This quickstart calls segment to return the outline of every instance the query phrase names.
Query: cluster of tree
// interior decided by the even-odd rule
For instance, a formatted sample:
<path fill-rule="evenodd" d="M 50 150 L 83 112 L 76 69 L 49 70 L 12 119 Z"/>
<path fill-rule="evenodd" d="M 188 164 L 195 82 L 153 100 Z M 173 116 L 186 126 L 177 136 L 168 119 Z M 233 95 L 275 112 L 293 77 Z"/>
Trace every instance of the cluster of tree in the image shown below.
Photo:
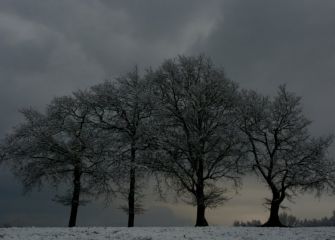
<path fill-rule="evenodd" d="M 108 199 L 116 194 L 121 194 L 128 202 L 123 208 L 128 214 L 128 226 L 134 226 L 134 216 L 142 211 L 141 201 L 144 178 L 152 173 L 156 176 L 160 187 L 163 182 L 167 187 L 174 189 L 179 197 L 197 208 L 196 226 L 208 226 L 204 210 L 218 206 L 228 199 L 225 193 L 228 184 L 235 188 L 240 186 L 240 177 L 249 172 L 254 172 L 265 182 L 272 193 L 272 198 L 267 201 L 270 206 L 270 217 L 264 226 L 281 226 L 278 211 L 283 200 L 300 191 L 316 190 L 320 193 L 326 186 L 332 186 L 334 164 L 327 156 L 327 150 L 332 141 L 332 137 L 313 138 L 308 132 L 309 122 L 302 113 L 300 98 L 281 86 L 276 97 L 271 98 L 252 91 L 240 90 L 236 83 L 226 78 L 222 69 L 215 67 L 211 60 L 204 56 L 192 57 L 180 57 L 166 61 L 155 70 L 149 70 L 144 74 L 140 75 L 137 69 L 119 78 L 96 85 L 87 90 L 74 92 L 71 96 L 59 97 L 52 100 L 44 113 L 30 108 L 21 111 L 25 119 L 23 123 L 14 128 L 1 145 L 1 158 L 8 164 L 27 190 L 43 184 L 59 185 L 64 183 L 69 187 L 67 195 L 57 197 L 60 202 L 71 205 L 69 226 L 75 226 L 78 206 L 90 198 L 103 195 Z"/>
<path fill-rule="evenodd" d="M 297 227 L 310 227 L 329 226 L 335 226 L 335 211 L 333 211 L 332 216 L 328 218 L 329 217 L 324 217 L 320 219 L 300 219 L 296 217 L 293 215 L 288 214 L 285 212 L 281 214 L 280 215 L 280 219 L 284 225 L 285 224 L 286 226 Z"/>
<path fill-rule="evenodd" d="M 333 211 L 333 215 L 330 217 L 324 217 L 320 219 L 300 219 L 293 215 L 289 214 L 285 212 L 279 214 L 279 218 L 282 224 L 286 226 L 293 227 L 310 227 L 331 226 L 335 226 L 335 211 Z M 239 221 L 234 221 L 233 225 L 235 226 L 250 227 L 254 227 L 261 226 L 262 224 L 260 220 L 252 220 L 247 222 Z"/>
<path fill-rule="evenodd" d="M 255 227 L 262 226 L 262 224 L 260 220 L 253 220 L 244 222 L 244 221 L 235 220 L 233 224 L 233 226 L 238 227 Z"/>

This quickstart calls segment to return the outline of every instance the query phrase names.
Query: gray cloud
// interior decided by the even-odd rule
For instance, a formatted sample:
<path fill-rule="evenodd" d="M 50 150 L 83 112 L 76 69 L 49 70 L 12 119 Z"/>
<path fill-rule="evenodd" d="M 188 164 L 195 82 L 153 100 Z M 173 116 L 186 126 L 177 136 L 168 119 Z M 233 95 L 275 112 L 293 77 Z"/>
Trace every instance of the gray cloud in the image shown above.
<path fill-rule="evenodd" d="M 239 82 L 242 87 L 255 89 L 265 93 L 273 94 L 279 84 L 287 84 L 288 88 L 303 97 L 306 113 L 314 122 L 313 131 L 318 134 L 335 130 L 335 113 L 331 109 L 334 101 L 335 75 L 335 33 L 334 29 L 335 17 L 333 13 L 335 9 L 334 1 L 325 1 L 321 2 L 312 0 L 306 1 L 268 1 L 258 0 L 254 1 L 226 0 L 222 9 L 223 19 L 209 37 L 199 45 L 194 46 L 193 50 L 198 50 L 206 52 L 218 63 L 224 66 L 229 77 Z"/>
<path fill-rule="evenodd" d="M 273 94 L 279 84 L 287 83 L 288 87 L 303 97 L 306 113 L 314 122 L 312 131 L 317 135 L 335 131 L 335 114 L 333 109 L 335 82 L 335 14 L 335 3 L 331 0 L 318 1 L 314 0 L 279 1 L 263 0 L 245 1 L 241 0 L 179 1 L 161 1 L 151 0 L 145 1 L 69 0 L 2 0 L 0 4 L 0 98 L 0 138 L 22 119 L 16 110 L 30 105 L 42 109 L 52 97 L 69 93 L 79 88 L 85 88 L 106 78 L 118 75 L 137 64 L 141 67 L 156 66 L 164 59 L 181 54 L 205 53 L 212 57 L 216 64 L 225 68 L 228 76 L 239 83 L 242 87 L 255 89 L 265 93 Z M 47 190 L 39 194 L 33 193 L 27 197 L 20 197 L 20 188 L 11 175 L 5 174 L 2 179 L 0 196 L 1 206 L 12 206 L 0 211 L 1 221 L 32 218 L 31 223 L 41 225 L 46 216 L 57 215 L 55 222 L 50 220 L 44 223 L 57 225 L 66 220 L 66 210 L 51 202 L 52 192 Z M 267 216 L 261 205 L 264 186 L 253 182 L 237 196 L 220 209 L 210 212 L 209 222 L 229 224 L 235 219 Z M 152 224 L 151 219 L 160 214 L 167 216 L 166 220 L 181 225 L 189 223 L 187 219 L 194 217 L 190 209 L 181 204 L 171 205 L 160 205 L 141 217 L 143 224 Z M 117 223 L 121 213 L 109 212 L 104 215 L 100 204 L 85 208 L 81 218 L 84 224 L 91 224 L 87 217 L 97 211 L 101 217 L 93 219 L 100 224 Z M 308 214 L 303 211 L 316 203 L 314 199 L 309 195 L 298 199 L 305 207 L 291 205 L 299 216 L 315 216 L 315 212 Z M 328 198 L 322 198 L 320 203 L 323 207 L 319 214 L 324 215 L 331 211 L 332 207 Z M 334 155 L 335 148 L 331 148 Z M 41 203 L 46 203 L 43 208 Z"/>

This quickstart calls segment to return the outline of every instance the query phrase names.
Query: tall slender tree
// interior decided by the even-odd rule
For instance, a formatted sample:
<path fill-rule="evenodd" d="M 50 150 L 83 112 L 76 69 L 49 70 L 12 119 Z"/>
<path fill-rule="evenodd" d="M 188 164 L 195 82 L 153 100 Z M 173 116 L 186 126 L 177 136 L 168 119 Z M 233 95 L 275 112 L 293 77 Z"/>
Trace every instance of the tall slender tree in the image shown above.
<path fill-rule="evenodd" d="M 208 226 L 205 216 L 206 207 L 215 207 L 223 203 L 226 198 L 223 194 L 225 190 L 219 180 L 231 181 L 237 185 L 239 178 L 238 169 L 240 156 L 239 137 L 234 124 L 234 110 L 236 106 L 237 92 L 237 85 L 226 78 L 222 70 L 215 67 L 209 59 L 203 56 L 193 57 L 180 56 L 176 59 L 165 61 L 154 74 L 153 78 L 155 93 L 155 116 L 157 127 L 157 137 L 160 149 L 157 160 L 152 167 L 164 175 L 167 181 L 177 192 L 179 196 L 183 196 L 187 203 L 191 203 L 197 207 L 196 226 Z"/>
<path fill-rule="evenodd" d="M 241 100 L 239 107 L 238 115 L 240 119 L 239 126 L 245 137 L 245 144 L 253 171 L 266 183 L 272 194 L 272 198 L 266 200 L 270 207 L 270 215 L 268 220 L 263 226 L 283 226 L 280 221 L 278 213 L 281 205 L 284 200 L 293 196 L 298 192 L 302 192 L 315 189 L 320 190 L 324 187 L 326 183 L 331 181 L 331 174 L 334 169 L 333 164 L 327 156 L 327 150 L 332 141 L 332 136 L 326 137 L 313 138 L 308 131 L 311 122 L 304 116 L 301 105 L 301 99 L 294 94 L 287 91 L 285 86 L 280 86 L 276 97 L 272 98 L 262 96 L 252 91 L 246 91 L 241 94 Z"/>
<path fill-rule="evenodd" d="M 140 76 L 137 67 L 132 71 L 116 79 L 114 82 L 110 81 L 91 87 L 90 105 L 94 112 L 94 122 L 97 127 L 112 135 L 114 139 L 117 139 L 118 151 L 115 156 L 120 162 L 121 170 L 128 178 L 120 178 L 121 193 L 126 196 L 128 202 L 127 206 L 121 206 L 128 214 L 128 227 L 134 227 L 135 214 L 143 212 L 140 201 L 141 191 L 141 180 L 147 171 L 143 164 L 144 159 L 147 151 L 153 148 L 153 138 L 151 134 L 149 125 L 152 111 L 152 105 L 150 95 L 150 86 L 146 78 Z M 125 187 L 124 181 L 128 182 L 128 187 Z"/>

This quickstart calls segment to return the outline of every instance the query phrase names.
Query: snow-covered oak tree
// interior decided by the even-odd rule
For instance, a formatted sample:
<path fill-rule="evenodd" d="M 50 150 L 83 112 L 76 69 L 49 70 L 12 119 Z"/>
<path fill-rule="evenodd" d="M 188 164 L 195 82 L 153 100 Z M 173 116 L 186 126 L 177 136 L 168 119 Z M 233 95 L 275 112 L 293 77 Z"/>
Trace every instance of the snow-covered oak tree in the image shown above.
<path fill-rule="evenodd" d="M 128 202 L 127 206 L 121 206 L 128 213 L 128 227 L 134 227 L 134 222 L 135 214 L 142 212 L 141 201 L 142 196 L 141 192 L 142 178 L 147 175 L 147 171 L 143 164 L 143 160 L 148 157 L 148 151 L 153 149 L 153 135 L 150 134 L 150 120 L 152 112 L 152 105 L 150 95 L 150 86 L 146 78 L 140 76 L 137 67 L 132 71 L 112 81 L 108 81 L 92 87 L 90 93 L 86 98 L 89 105 L 92 110 L 92 120 L 96 127 L 113 136 L 115 148 L 119 149 L 113 157 L 119 161 L 119 172 L 124 176 L 119 179 L 120 193 L 126 198 Z"/>
<path fill-rule="evenodd" d="M 56 186 L 69 186 L 69 196 L 59 197 L 58 199 L 63 203 L 71 206 L 71 212 L 68 226 L 71 227 L 75 226 L 76 222 L 78 207 L 82 201 L 82 194 L 95 194 L 109 192 L 112 190 L 108 181 L 111 169 L 110 158 L 110 143 L 111 139 L 98 129 L 92 127 L 87 120 L 89 111 L 86 105 L 82 103 L 79 99 L 74 96 L 72 97 L 63 97 L 55 98 L 48 106 L 45 114 L 33 109 L 25 109 L 21 111 L 24 116 L 24 122 L 13 129 L 12 133 L 7 136 L 2 147 L 5 158 L 14 171 L 17 177 L 21 179 L 24 185 L 25 189 L 29 190 L 34 187 L 49 184 Z"/>
<path fill-rule="evenodd" d="M 333 164 L 327 156 L 327 150 L 332 141 L 332 137 L 325 137 L 313 138 L 308 131 L 309 126 L 311 122 L 303 115 L 301 104 L 301 99 L 294 94 L 287 91 L 285 86 L 280 86 L 276 97 L 272 98 L 262 96 L 253 91 L 245 91 L 241 93 L 241 99 L 237 116 L 241 119 L 238 121 L 239 127 L 245 137 L 245 144 L 253 171 L 266 183 L 272 194 L 272 198 L 266 201 L 270 206 L 270 216 L 264 226 L 282 226 L 278 214 L 279 208 L 284 199 L 289 198 L 299 192 L 316 189 L 321 190 L 326 182 L 330 182 L 332 172 L 334 169 Z"/>
<path fill-rule="evenodd" d="M 225 191 L 224 184 L 230 181 L 235 186 L 239 181 L 238 171 L 240 155 L 239 134 L 235 127 L 234 111 L 237 99 L 237 86 L 225 77 L 223 70 L 216 68 L 209 59 L 204 56 L 192 57 L 181 56 L 175 59 L 165 61 L 153 75 L 155 111 L 155 120 L 157 127 L 157 137 L 160 150 L 157 159 L 153 164 L 153 168 L 160 172 L 167 180 L 168 184 L 176 190 L 179 196 L 183 196 L 185 201 L 197 207 L 196 226 L 208 226 L 205 216 L 206 207 L 215 207 L 221 204 L 227 197 L 223 195 Z"/>

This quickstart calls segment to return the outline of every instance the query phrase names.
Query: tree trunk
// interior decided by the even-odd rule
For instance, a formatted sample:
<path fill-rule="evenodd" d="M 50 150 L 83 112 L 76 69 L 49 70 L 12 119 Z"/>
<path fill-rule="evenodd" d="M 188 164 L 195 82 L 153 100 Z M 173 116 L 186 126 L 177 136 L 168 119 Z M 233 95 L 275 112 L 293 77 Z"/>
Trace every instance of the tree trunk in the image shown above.
<path fill-rule="evenodd" d="M 209 226 L 208 225 L 208 223 L 205 217 L 205 210 L 206 208 L 204 204 L 198 204 L 197 207 L 197 212 L 196 225 L 194 226 L 199 227 Z"/>
<path fill-rule="evenodd" d="M 284 196 L 280 196 L 280 194 L 278 193 L 273 193 L 273 198 L 271 202 L 270 213 L 269 219 L 267 220 L 268 221 L 261 226 L 266 227 L 286 227 L 280 222 L 279 215 L 279 211 L 280 205 L 284 199 Z"/>
<path fill-rule="evenodd" d="M 128 227 L 132 227 L 134 226 L 135 210 L 135 168 L 134 163 L 135 165 L 135 151 L 134 147 L 132 147 L 131 152 L 131 161 L 130 178 L 130 182 L 128 200 Z"/>
<path fill-rule="evenodd" d="M 199 227 L 208 226 L 208 223 L 205 217 L 205 211 L 206 209 L 204 191 L 203 172 L 203 163 L 201 159 L 198 161 L 199 165 L 197 170 L 197 174 L 198 182 L 196 188 L 196 192 L 197 210 L 196 227 Z"/>
<path fill-rule="evenodd" d="M 77 214 L 79 205 L 79 201 L 81 186 L 80 180 L 81 176 L 80 170 L 77 168 L 75 168 L 73 177 L 73 191 L 71 203 L 71 212 L 68 227 L 74 227 L 76 224 Z"/>

